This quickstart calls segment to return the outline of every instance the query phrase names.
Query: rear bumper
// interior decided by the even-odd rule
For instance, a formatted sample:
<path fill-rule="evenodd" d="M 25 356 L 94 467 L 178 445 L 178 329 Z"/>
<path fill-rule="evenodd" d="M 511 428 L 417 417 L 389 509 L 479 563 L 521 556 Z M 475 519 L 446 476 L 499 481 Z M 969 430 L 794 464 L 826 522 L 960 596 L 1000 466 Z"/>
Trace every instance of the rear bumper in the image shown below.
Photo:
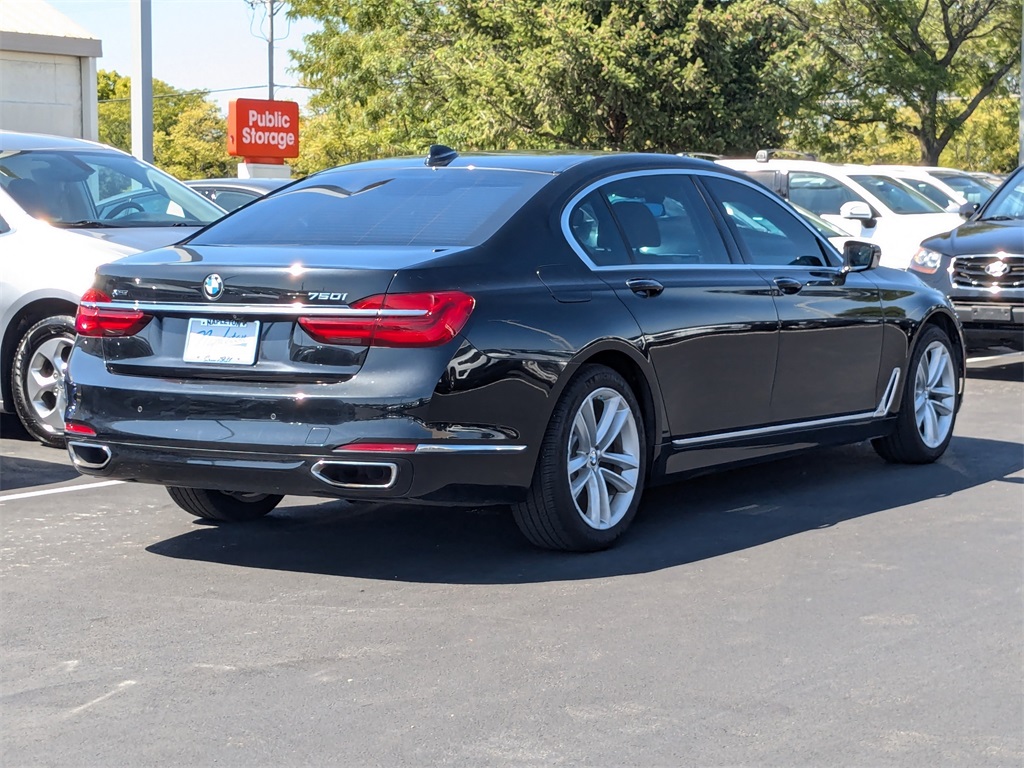
<path fill-rule="evenodd" d="M 435 451 L 393 453 L 348 451 L 295 453 L 276 451 L 205 449 L 169 444 L 162 445 L 112 441 L 99 436 L 73 441 L 67 446 L 73 462 L 81 474 L 164 485 L 230 491 L 356 499 L 455 504 L 507 504 L 523 498 L 532 475 L 532 461 L 522 445 L 485 446 L 468 444 L 442 446 Z"/>

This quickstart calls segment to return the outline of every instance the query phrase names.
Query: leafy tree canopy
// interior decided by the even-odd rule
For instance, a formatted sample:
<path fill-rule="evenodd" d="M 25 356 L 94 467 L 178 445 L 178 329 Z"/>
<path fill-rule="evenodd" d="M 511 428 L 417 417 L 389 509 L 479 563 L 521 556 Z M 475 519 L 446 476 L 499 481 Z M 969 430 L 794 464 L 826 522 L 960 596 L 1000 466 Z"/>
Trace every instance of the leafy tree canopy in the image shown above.
<path fill-rule="evenodd" d="M 897 143 L 908 138 L 917 144 L 919 160 L 928 165 L 938 164 L 941 155 L 984 101 L 992 94 L 1006 93 L 1008 79 L 1020 61 L 1021 7 L 1019 0 L 779 0 L 792 22 L 806 34 L 800 69 L 806 73 L 808 91 L 813 97 L 804 102 L 789 143 L 822 152 L 826 157 L 847 158 L 866 135 L 880 134 Z M 990 152 L 1002 156 L 1010 153 L 993 147 Z M 1012 154 L 1016 154 L 1015 140 L 1011 139 Z"/>
<path fill-rule="evenodd" d="M 789 20 L 773 0 L 569 0 L 292 0 L 290 14 L 316 19 L 323 28 L 305 38 L 305 50 L 293 55 L 303 82 L 315 90 L 303 137 L 303 156 L 295 166 L 303 170 L 375 156 L 422 153 L 430 143 L 441 142 L 463 149 L 548 149 L 571 148 L 748 153 L 780 142 L 779 118 L 794 113 L 800 100 L 796 85 L 794 37 Z"/>
<path fill-rule="evenodd" d="M 216 104 L 207 100 L 205 92 L 179 90 L 162 81 L 153 79 L 154 162 L 158 167 L 181 179 L 234 176 L 237 160 L 228 155 L 226 149 L 226 123 Z M 113 71 L 99 70 L 98 75 L 98 116 L 100 141 L 127 151 L 131 150 L 130 78 Z"/>

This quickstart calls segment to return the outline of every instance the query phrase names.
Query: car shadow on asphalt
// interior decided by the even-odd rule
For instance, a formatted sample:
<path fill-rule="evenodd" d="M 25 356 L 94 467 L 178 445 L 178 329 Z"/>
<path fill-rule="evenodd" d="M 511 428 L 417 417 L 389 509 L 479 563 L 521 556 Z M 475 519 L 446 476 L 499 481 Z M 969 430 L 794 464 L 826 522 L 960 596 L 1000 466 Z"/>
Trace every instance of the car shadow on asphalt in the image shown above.
<path fill-rule="evenodd" d="M 996 480 L 1016 480 L 1008 477 L 1024 468 L 1024 457 L 1018 443 L 957 436 L 940 463 L 922 466 L 885 465 L 867 444 L 828 449 L 790 459 L 709 475 L 649 490 L 633 526 L 612 550 L 584 555 L 547 552 L 532 548 L 518 533 L 509 508 L 463 509 L 440 507 L 362 504 L 335 501 L 283 507 L 256 523 L 219 526 L 202 524 L 185 534 L 149 546 L 147 551 L 163 556 L 247 567 L 372 579 L 425 583 L 504 584 L 590 579 L 653 571 L 712 558 L 957 492 Z"/>
<path fill-rule="evenodd" d="M 66 454 L 61 453 L 57 456 L 62 460 L 54 462 L 5 455 L 2 459 L 2 469 L 0 469 L 0 491 L 4 491 L 55 484 L 80 477 L 79 472 L 66 460 Z"/>

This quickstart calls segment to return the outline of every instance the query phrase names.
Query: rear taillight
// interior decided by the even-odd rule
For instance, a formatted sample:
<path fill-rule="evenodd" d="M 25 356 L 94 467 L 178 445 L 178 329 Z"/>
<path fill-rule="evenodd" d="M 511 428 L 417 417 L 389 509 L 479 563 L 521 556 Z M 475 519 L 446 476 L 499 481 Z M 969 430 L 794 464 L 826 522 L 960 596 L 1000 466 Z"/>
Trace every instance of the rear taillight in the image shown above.
<path fill-rule="evenodd" d="M 457 291 L 446 292 L 374 295 L 355 302 L 349 308 L 357 310 L 377 310 L 360 316 L 316 317 L 300 317 L 298 323 L 316 341 L 330 344 L 387 347 L 427 347 L 441 345 L 453 339 L 464 327 L 475 305 L 473 297 Z"/>
<path fill-rule="evenodd" d="M 79 335 L 87 337 L 122 337 L 131 336 L 139 332 L 153 318 L 141 311 L 133 309 L 116 309 L 87 306 L 89 304 L 104 304 L 111 301 L 110 297 L 97 289 L 90 289 L 82 296 L 76 317 L 76 330 Z"/>

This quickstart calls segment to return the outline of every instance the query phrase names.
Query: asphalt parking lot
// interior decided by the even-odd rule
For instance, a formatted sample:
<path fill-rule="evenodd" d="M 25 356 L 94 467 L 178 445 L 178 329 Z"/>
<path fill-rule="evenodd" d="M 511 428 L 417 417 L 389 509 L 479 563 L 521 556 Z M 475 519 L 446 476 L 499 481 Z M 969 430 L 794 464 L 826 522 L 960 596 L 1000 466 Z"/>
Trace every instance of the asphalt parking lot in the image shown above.
<path fill-rule="evenodd" d="M 521 540 L 508 511 L 383 507 L 294 498 L 264 521 L 236 528 L 197 524 L 155 486 L 103 483 L 77 476 L 63 453 L 32 443 L 10 417 L 2 419 L 0 618 L 4 662 L 0 671 L 0 761 L 5 766 L 120 766 L 507 765 L 676 766 L 697 765 L 1020 766 L 1024 760 L 1024 539 L 1024 368 L 992 361 L 972 371 L 952 446 L 940 463 L 922 467 L 886 466 L 863 444 L 655 488 L 627 538 L 613 551 L 584 556 L 538 552 Z"/>

